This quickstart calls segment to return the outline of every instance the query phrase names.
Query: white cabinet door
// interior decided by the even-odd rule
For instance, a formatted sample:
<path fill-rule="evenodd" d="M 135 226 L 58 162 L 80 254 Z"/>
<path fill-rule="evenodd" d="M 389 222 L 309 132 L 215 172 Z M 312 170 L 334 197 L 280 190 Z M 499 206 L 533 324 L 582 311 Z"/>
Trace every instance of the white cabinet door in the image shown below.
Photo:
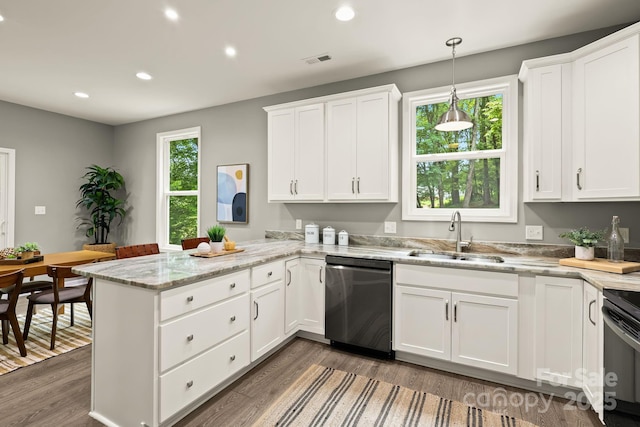
<path fill-rule="evenodd" d="M 295 144 L 295 109 L 291 108 L 275 111 L 269 111 L 268 116 L 268 186 L 269 200 L 293 200 L 293 186 L 295 154 L 294 148 Z"/>
<path fill-rule="evenodd" d="M 325 192 L 324 166 L 325 148 L 325 134 L 324 103 L 295 108 L 296 125 L 295 152 L 294 199 L 298 200 L 323 201 Z"/>
<path fill-rule="evenodd" d="M 640 194 L 640 102 L 640 53 L 639 34 L 635 35 L 580 58 L 574 62 L 574 91 L 573 152 L 574 194 L 576 199 L 638 198 Z"/>
<path fill-rule="evenodd" d="M 285 334 L 289 335 L 296 332 L 299 324 L 300 316 L 300 311 L 301 297 L 300 292 L 301 288 L 300 277 L 300 258 L 296 259 L 290 260 L 285 263 Z"/>
<path fill-rule="evenodd" d="M 324 259 L 301 258 L 301 300 L 300 329 L 314 333 L 324 335 L 325 325 L 325 270 L 324 272 L 325 263 Z"/>
<path fill-rule="evenodd" d="M 535 317 L 536 333 L 536 378 L 577 387 L 581 386 L 579 375 L 579 371 L 582 367 L 582 280 L 550 277 L 536 276 L 536 313 Z"/>
<path fill-rule="evenodd" d="M 252 319 L 251 324 L 251 361 L 254 362 L 276 346 L 284 340 L 284 308 L 283 281 L 280 280 L 256 289 L 251 292 L 252 307 L 251 310 Z"/>
<path fill-rule="evenodd" d="M 389 199 L 389 158 L 390 154 L 389 145 L 389 93 L 385 92 L 377 94 L 357 97 L 357 124 L 356 191 L 357 199 L 374 200 L 384 200 Z"/>
<path fill-rule="evenodd" d="M 395 307 L 394 330 L 394 351 L 405 351 L 416 354 L 442 359 L 449 360 L 451 355 L 451 311 L 450 307 L 451 293 L 444 291 L 425 288 L 419 288 L 397 285 L 395 289 L 394 303 Z"/>
<path fill-rule="evenodd" d="M 525 201 L 550 200 L 560 200 L 562 196 L 562 180 L 563 112 L 570 100 L 563 100 L 563 84 L 569 84 L 563 81 L 563 63 L 536 68 L 528 69 L 525 84 L 524 122 L 525 126 L 524 139 L 525 156 L 524 161 Z"/>
<path fill-rule="evenodd" d="M 329 200 L 350 200 L 355 198 L 356 194 L 357 140 L 357 101 L 355 97 L 346 99 L 327 102 L 327 196 Z"/>
<path fill-rule="evenodd" d="M 603 395 L 604 391 L 603 384 L 603 321 L 601 317 L 602 301 L 602 293 L 588 283 L 584 281 L 584 296 L 583 305 L 584 309 L 583 322 L 583 365 L 585 374 L 582 384 L 582 388 L 592 407 L 603 421 Z"/>
<path fill-rule="evenodd" d="M 517 344 L 518 301 L 514 299 L 503 298 L 452 292 L 453 313 L 451 355 L 451 360 L 455 362 L 515 375 L 517 371 Z"/>

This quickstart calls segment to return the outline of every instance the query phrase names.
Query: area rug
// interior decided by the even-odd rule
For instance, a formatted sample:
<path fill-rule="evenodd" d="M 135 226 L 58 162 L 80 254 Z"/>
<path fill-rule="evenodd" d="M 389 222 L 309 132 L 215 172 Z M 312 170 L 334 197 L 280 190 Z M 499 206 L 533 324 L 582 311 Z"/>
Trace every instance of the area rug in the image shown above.
<path fill-rule="evenodd" d="M 65 304 L 65 314 L 58 316 L 55 350 L 49 350 L 52 321 L 51 308 L 39 307 L 37 313 L 32 318 L 28 339 L 25 343 L 27 357 L 21 357 L 13 335 L 13 330 L 9 331 L 9 343 L 5 345 L 0 341 L 0 375 L 13 371 L 19 368 L 27 366 L 86 345 L 91 343 L 91 320 L 85 305 L 81 304 L 75 304 L 74 326 L 70 326 L 70 307 Z M 24 328 L 25 315 L 19 315 L 18 320 L 22 332 Z"/>
<path fill-rule="evenodd" d="M 253 426 L 418 426 L 521 427 L 535 427 L 535 425 L 519 419 L 469 406 L 457 401 L 448 400 L 432 394 L 420 392 L 369 378 L 313 364 L 261 417 Z"/>

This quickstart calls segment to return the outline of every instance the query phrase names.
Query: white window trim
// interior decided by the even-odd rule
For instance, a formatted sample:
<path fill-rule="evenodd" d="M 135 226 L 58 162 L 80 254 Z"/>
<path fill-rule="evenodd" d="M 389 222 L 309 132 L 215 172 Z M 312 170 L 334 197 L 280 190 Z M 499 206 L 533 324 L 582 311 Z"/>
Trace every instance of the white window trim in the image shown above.
<path fill-rule="evenodd" d="M 6 174 L 3 181 L 6 182 L 6 193 L 4 194 L 6 206 L 6 218 L 4 223 L 0 224 L 0 232 L 5 234 L 6 238 L 6 247 L 14 247 L 15 241 L 15 169 L 15 163 L 16 149 L 0 148 L 0 153 L 7 156 L 7 167 Z"/>
<path fill-rule="evenodd" d="M 415 142 L 416 107 L 428 103 L 448 102 L 451 86 L 403 93 L 403 137 L 402 152 L 403 158 L 402 191 L 402 219 L 410 221 L 450 221 L 452 213 L 458 209 L 466 222 L 517 222 L 518 191 L 518 81 L 515 75 L 501 77 L 456 85 L 457 96 L 461 99 L 479 97 L 499 93 L 503 93 L 503 145 L 501 150 L 488 150 L 477 154 L 459 153 L 447 153 L 427 155 L 413 155 L 416 151 Z M 489 158 L 499 157 L 501 162 L 500 181 L 500 209 L 445 208 L 431 209 L 418 209 L 415 205 L 415 199 L 417 179 L 417 163 L 422 161 L 453 160 L 458 159 Z"/>
<path fill-rule="evenodd" d="M 197 230 L 200 231 L 201 196 L 200 198 L 201 180 L 201 126 L 172 131 L 157 133 L 157 164 L 156 169 L 157 173 L 156 220 L 156 237 L 160 250 L 165 251 L 171 251 L 182 250 L 181 245 L 169 244 L 169 230 L 168 217 L 169 211 L 168 200 L 169 194 L 174 195 L 194 195 L 198 197 L 197 210 Z M 168 146 L 169 142 L 189 138 L 198 138 L 198 189 L 195 191 L 177 191 L 169 192 L 169 182 L 168 167 L 169 153 Z"/>

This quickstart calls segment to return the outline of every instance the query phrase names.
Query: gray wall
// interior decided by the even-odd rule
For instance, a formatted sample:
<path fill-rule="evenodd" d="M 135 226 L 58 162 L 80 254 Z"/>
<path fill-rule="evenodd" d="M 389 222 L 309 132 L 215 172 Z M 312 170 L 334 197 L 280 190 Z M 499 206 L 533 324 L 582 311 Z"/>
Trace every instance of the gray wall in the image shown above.
<path fill-rule="evenodd" d="M 76 202 L 79 197 L 78 190 L 85 167 L 95 163 L 105 166 L 113 164 L 113 127 L 97 123 L 10 103 L 0 101 L 0 147 L 16 149 L 16 202 L 15 246 L 31 241 L 38 242 L 45 253 L 79 249 L 86 240 L 83 232 L 76 230 L 77 220 Z M 46 206 L 46 215 L 36 216 L 33 209 L 37 205 Z"/>
<path fill-rule="evenodd" d="M 302 219 L 305 224 L 311 221 L 360 234 L 383 234 L 384 220 L 397 222 L 397 236 L 454 238 L 444 222 L 402 222 L 400 204 L 267 204 L 267 116 L 261 107 L 292 101 L 386 84 L 395 83 L 402 93 L 450 84 L 450 60 L 286 93 L 116 127 L 115 132 L 115 162 L 126 178 L 131 208 L 125 241 L 129 243 L 155 242 L 155 133 L 202 125 L 202 230 L 216 222 L 215 200 L 216 194 L 215 165 L 235 163 L 250 163 L 249 225 L 230 225 L 228 234 L 237 241 L 263 237 L 265 229 L 294 230 L 296 218 Z M 519 204 L 518 224 L 492 224 L 468 223 L 463 225 L 463 239 L 473 235 L 474 240 L 524 242 L 524 225 L 544 225 L 544 243 L 559 243 L 558 232 L 584 225 L 595 228 L 606 228 L 614 214 L 620 216 L 622 225 L 631 229 L 631 247 L 640 247 L 640 202 L 598 203 Z M 456 65 L 456 82 L 465 82 L 518 73 L 522 60 L 567 52 L 600 38 L 615 29 L 602 30 L 459 58 Z M 522 179 L 520 175 L 520 192 L 522 188 Z"/>

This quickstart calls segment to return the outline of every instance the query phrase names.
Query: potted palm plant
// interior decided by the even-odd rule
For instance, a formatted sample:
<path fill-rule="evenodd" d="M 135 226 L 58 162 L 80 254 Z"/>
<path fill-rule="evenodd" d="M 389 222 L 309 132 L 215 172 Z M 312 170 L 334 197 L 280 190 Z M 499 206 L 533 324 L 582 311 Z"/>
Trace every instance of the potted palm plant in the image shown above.
<path fill-rule="evenodd" d="M 222 242 L 226 232 L 226 228 L 220 225 L 215 225 L 206 230 L 211 242 L 210 244 L 212 252 L 216 253 L 217 252 L 222 252 L 224 243 Z"/>
<path fill-rule="evenodd" d="M 116 218 L 121 223 L 126 213 L 124 209 L 124 200 L 115 196 L 116 192 L 124 187 L 124 180 L 121 174 L 114 169 L 109 167 L 104 168 L 94 164 L 86 168 L 88 170 L 83 177 L 85 182 L 79 188 L 81 196 L 77 203 L 76 207 L 81 207 L 88 211 L 89 217 L 82 218 L 79 227 L 86 227 L 86 236 L 93 239 L 92 243 L 83 245 L 84 249 L 115 253 L 116 244 L 108 241 L 112 223 Z"/>
<path fill-rule="evenodd" d="M 559 237 L 566 238 L 575 245 L 575 258 L 585 260 L 594 260 L 595 245 L 604 238 L 604 230 L 591 231 L 586 227 L 581 227 L 581 228 L 568 231 L 560 234 Z"/>

